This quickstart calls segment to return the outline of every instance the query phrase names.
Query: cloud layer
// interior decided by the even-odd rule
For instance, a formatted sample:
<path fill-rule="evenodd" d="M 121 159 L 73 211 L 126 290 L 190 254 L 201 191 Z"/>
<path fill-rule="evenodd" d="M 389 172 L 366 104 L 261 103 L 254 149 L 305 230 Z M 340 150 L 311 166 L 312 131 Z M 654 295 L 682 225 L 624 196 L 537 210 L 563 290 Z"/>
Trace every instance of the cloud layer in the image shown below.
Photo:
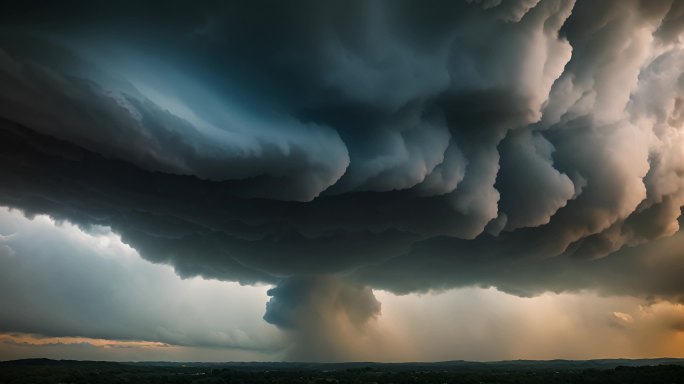
<path fill-rule="evenodd" d="M 540 1 L 388 2 L 202 3 L 162 9 L 130 3 L 107 5 L 77 4 L 64 18 L 56 18 L 49 7 L 22 6 L 4 16 L 0 44 L 0 178 L 0 203 L 32 214 L 41 213 L 85 227 L 108 226 L 149 261 L 172 264 L 180 276 L 200 276 L 251 284 L 260 282 L 277 284 L 265 318 L 282 328 L 295 327 L 322 303 L 338 300 L 351 325 L 373 317 L 378 310 L 367 286 L 403 293 L 472 285 L 491 286 L 520 295 L 587 289 L 659 299 L 682 300 L 679 220 L 684 199 L 684 62 L 682 2 L 676 1 Z"/>
<path fill-rule="evenodd" d="M 181 281 L 168 266 L 155 265 L 141 259 L 137 253 L 106 228 L 92 228 L 89 234 L 68 223 L 59 224 L 45 216 L 38 216 L 30 220 L 15 212 L 0 207 L 0 305 L 6 309 L 0 317 L 1 332 L 37 334 L 58 337 L 81 337 L 131 341 L 136 348 L 135 341 L 146 341 L 152 346 L 211 348 L 267 354 L 277 352 L 285 347 L 276 330 L 264 323 L 255 324 L 252 319 L 259 316 L 266 299 L 266 287 L 244 287 L 238 291 L 235 284 L 197 279 Z"/>

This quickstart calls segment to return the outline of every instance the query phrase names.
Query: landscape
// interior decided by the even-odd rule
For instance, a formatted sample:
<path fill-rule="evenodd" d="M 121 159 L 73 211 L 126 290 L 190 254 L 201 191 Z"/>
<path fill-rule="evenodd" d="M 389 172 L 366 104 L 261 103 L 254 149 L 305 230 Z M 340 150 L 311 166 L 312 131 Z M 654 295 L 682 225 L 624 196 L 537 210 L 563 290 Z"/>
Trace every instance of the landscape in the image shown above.
<path fill-rule="evenodd" d="M 365 383 L 369 384 L 434 383 L 461 383 L 465 384 L 522 383 L 680 383 L 684 382 L 684 359 L 612 360 L 572 361 L 563 360 L 547 361 L 529 361 L 475 362 L 457 361 L 430 363 L 396 363 L 392 364 L 362 363 L 174 363 L 167 362 L 123 363 L 38 359 L 0 362 L 0 381 L 7 384 L 22 383 L 223 383 L 231 384 L 246 383 L 262 384 L 275 383 Z"/>
<path fill-rule="evenodd" d="M 5 3 L 0 11 L 0 383 L 681 383 L 684 376 L 684 0 L 24 0 Z"/>

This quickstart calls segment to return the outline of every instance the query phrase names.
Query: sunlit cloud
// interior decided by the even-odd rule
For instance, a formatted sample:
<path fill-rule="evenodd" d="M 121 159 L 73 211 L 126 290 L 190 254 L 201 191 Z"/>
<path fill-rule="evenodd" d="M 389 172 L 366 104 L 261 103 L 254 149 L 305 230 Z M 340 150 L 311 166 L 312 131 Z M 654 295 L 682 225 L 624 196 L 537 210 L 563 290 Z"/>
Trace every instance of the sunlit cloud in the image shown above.
<path fill-rule="evenodd" d="M 82 337 L 47 337 L 39 335 L 25 334 L 0 334 L 0 343 L 37 347 L 42 346 L 53 346 L 77 344 L 85 344 L 101 348 L 166 348 L 171 346 L 165 343 L 144 341 L 126 341 L 86 338 Z"/>

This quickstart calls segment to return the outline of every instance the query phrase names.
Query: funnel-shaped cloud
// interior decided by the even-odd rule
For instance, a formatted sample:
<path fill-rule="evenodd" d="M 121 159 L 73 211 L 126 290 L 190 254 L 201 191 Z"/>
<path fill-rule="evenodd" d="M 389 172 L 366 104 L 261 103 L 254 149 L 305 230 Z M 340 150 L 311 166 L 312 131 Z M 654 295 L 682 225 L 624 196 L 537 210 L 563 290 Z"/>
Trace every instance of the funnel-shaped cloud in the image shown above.
<path fill-rule="evenodd" d="M 349 360 L 354 358 L 354 354 L 363 343 L 367 327 L 380 313 L 380 305 L 370 288 L 343 281 L 338 278 L 322 277 L 305 277 L 283 281 L 276 287 L 268 291 L 271 298 L 266 307 L 265 320 L 289 332 L 294 338 L 294 344 L 290 353 L 291 357 L 297 359 L 315 359 L 319 361 Z"/>

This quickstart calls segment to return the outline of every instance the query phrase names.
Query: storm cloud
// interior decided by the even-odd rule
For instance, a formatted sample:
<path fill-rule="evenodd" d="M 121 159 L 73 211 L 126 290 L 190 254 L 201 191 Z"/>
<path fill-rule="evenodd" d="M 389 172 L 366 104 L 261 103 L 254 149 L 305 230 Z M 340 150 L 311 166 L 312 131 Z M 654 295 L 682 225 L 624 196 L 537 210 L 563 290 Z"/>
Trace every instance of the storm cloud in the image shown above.
<path fill-rule="evenodd" d="M 587 289 L 659 300 L 684 301 L 682 238 L 679 219 L 684 201 L 684 22 L 680 0 L 636 1 L 500 1 L 204 2 L 160 7 L 123 2 L 105 5 L 75 2 L 38 7 L 26 2 L 3 14 L 0 41 L 0 203 L 30 215 L 46 214 L 84 228 L 109 227 L 147 260 L 172 265 L 180 276 L 276 285 L 264 319 L 297 335 L 306 354 L 325 349 L 303 330 L 325 334 L 339 316 L 311 325 L 318 309 L 344 317 L 348 327 L 363 326 L 381 311 L 372 287 L 402 293 L 468 286 L 492 287 L 522 296 Z"/>

